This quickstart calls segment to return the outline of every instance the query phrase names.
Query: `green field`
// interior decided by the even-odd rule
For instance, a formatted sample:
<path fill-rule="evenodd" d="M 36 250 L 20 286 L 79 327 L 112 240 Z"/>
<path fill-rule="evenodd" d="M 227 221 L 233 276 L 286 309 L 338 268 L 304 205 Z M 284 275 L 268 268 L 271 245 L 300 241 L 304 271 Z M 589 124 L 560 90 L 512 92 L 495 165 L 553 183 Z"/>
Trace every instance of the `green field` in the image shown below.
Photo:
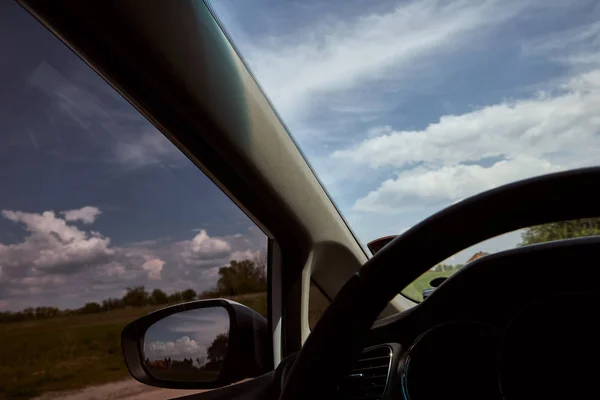
<path fill-rule="evenodd" d="M 128 373 L 121 354 L 120 341 L 120 333 L 125 325 L 135 319 L 161 307 L 148 306 L 139 308 L 130 308 L 107 312 L 93 314 L 51 318 L 47 319 L 0 324 L 0 399 L 24 399 L 33 397 L 46 392 L 81 388 L 113 381 L 127 377 Z M 237 296 L 232 299 L 248 306 L 266 316 L 267 302 L 265 293 L 252 294 Z"/>
<path fill-rule="evenodd" d="M 422 293 L 423 289 L 431 288 L 430 283 L 431 280 L 437 277 L 447 277 L 453 274 L 456 270 L 446 271 L 437 271 L 429 270 L 408 286 L 402 291 L 402 294 L 414 301 L 420 302 L 423 300 Z"/>
<path fill-rule="evenodd" d="M 147 307 L 120 309 L 115 311 L 83 315 L 78 315 L 0 324 L 0 395 L 0 399 L 26 399 L 53 391 L 71 390 L 118 380 L 127 377 L 128 373 L 121 354 L 120 335 L 122 328 L 131 321 L 164 306 L 145 306 Z M 422 300 L 421 290 L 429 287 L 429 281 L 435 277 L 450 275 L 453 271 L 428 271 L 402 292 L 418 302 Z M 310 308 L 309 312 L 310 326 L 314 325 L 329 303 L 311 284 Z M 265 292 L 232 297 L 232 299 L 246 305 L 264 315 L 267 313 L 267 300 Z"/>

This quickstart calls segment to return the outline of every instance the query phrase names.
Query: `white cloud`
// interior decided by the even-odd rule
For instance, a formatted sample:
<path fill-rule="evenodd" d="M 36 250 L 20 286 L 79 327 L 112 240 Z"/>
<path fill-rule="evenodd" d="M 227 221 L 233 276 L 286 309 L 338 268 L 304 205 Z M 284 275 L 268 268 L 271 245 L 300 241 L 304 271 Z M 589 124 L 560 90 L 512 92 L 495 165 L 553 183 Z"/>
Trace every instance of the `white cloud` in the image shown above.
<path fill-rule="evenodd" d="M 265 235 L 253 228 L 243 234 L 212 238 L 204 229 L 188 240 L 173 242 L 169 237 L 143 241 L 115 247 L 109 238 L 95 231 L 76 226 L 74 222 L 94 219 L 103 213 L 85 207 L 76 210 L 34 213 L 12 210 L 2 210 L 0 216 L 25 228 L 20 239 L 13 243 L 0 243 L 0 300 L 10 299 L 12 309 L 42 305 L 56 305 L 60 307 L 78 307 L 89 301 L 99 301 L 111 297 L 121 297 L 124 288 L 144 285 L 151 288 L 156 287 L 152 282 L 160 281 L 159 287 L 169 293 L 190 288 L 190 282 L 194 282 L 194 289 L 199 291 L 211 288 L 218 277 L 218 268 L 227 264 L 231 257 L 253 254 L 254 249 L 266 249 Z"/>
<path fill-rule="evenodd" d="M 179 358 L 179 359 L 187 357 L 188 358 L 192 357 L 193 359 L 205 355 L 206 348 L 202 346 L 195 340 L 191 339 L 187 336 L 184 336 L 174 341 L 153 341 L 148 343 L 144 343 L 144 356 L 153 359 L 161 359 L 164 357 Z"/>
<path fill-rule="evenodd" d="M 177 165 L 182 155 L 173 144 L 134 110 L 104 82 L 98 81 L 96 76 L 91 75 L 84 70 L 65 75 L 47 62 L 41 62 L 31 75 L 28 82 L 31 86 L 40 90 L 51 99 L 49 112 L 52 116 L 52 120 L 71 125 L 75 123 L 81 129 L 73 131 L 69 130 L 60 133 L 61 140 L 54 140 L 55 135 L 33 134 L 29 132 L 28 141 L 37 149 L 50 149 L 63 153 L 63 141 L 79 143 L 80 137 L 74 138 L 68 137 L 82 131 L 86 132 L 85 144 L 94 146 L 94 154 L 100 154 L 100 157 L 91 156 L 85 157 L 86 161 L 106 162 L 107 158 L 104 152 L 98 150 L 108 150 L 113 156 L 108 160 L 130 170 L 157 164 Z M 80 154 L 61 154 L 62 157 L 79 158 Z"/>
<path fill-rule="evenodd" d="M 98 275 L 106 277 L 118 277 L 123 275 L 127 272 L 125 266 L 117 262 L 111 262 L 98 269 Z"/>
<path fill-rule="evenodd" d="M 382 135 L 369 138 L 351 148 L 334 152 L 332 158 L 374 168 L 400 168 L 397 178 L 384 181 L 378 188 L 357 201 L 354 206 L 356 211 L 397 212 L 407 208 L 449 204 L 453 201 L 508 182 L 553 171 L 597 164 L 600 153 L 600 118 L 597 111 L 600 107 L 600 70 L 592 70 L 569 79 L 562 84 L 559 91 L 526 99 L 510 101 L 488 106 L 460 115 L 444 115 L 436 122 L 419 131 L 396 131 L 382 130 Z M 491 157 L 505 159 L 487 167 L 471 164 Z"/>
<path fill-rule="evenodd" d="M 112 122 L 112 117 L 115 113 L 107 113 L 99 99 L 82 85 L 72 81 L 47 62 L 43 61 L 38 66 L 32 74 L 29 80 L 30 85 L 42 91 L 54 101 L 58 109 L 87 131 L 92 124 L 106 124 Z"/>
<path fill-rule="evenodd" d="M 385 166 L 403 167 L 412 163 L 422 162 L 449 165 L 470 160 L 479 160 L 486 157 L 527 155 L 533 157 L 540 157 L 559 152 L 575 151 L 579 154 L 597 154 L 592 144 L 600 142 L 595 134 L 600 127 L 597 111 L 600 104 L 600 70 L 595 70 L 567 81 L 559 93 L 487 106 L 465 114 L 441 116 L 438 122 L 434 123 L 419 131 L 394 131 L 366 140 L 352 148 L 334 152 L 332 157 L 368 165 L 374 168 Z"/>
<path fill-rule="evenodd" d="M 66 221 L 80 221 L 86 224 L 90 224 L 93 223 L 101 212 L 97 207 L 90 206 L 86 206 L 79 209 L 70 210 L 61 212 L 62 215 L 64 215 Z"/>
<path fill-rule="evenodd" d="M 91 300 L 99 301 L 115 293 L 100 294 L 103 290 L 107 290 L 106 282 L 119 282 L 119 286 L 123 285 L 123 281 L 116 281 L 116 278 L 129 280 L 138 278 L 140 274 L 133 273 L 136 266 L 139 270 L 139 260 L 129 258 L 117 247 L 110 247 L 110 239 L 97 232 L 82 230 L 68 223 L 67 216 L 72 211 L 55 213 L 51 211 L 36 213 L 8 210 L 3 210 L 0 215 L 10 221 L 24 226 L 25 231 L 20 241 L 9 244 L 0 243 L 0 263 L 3 271 L 2 286 L 0 298 L 11 298 L 11 307 L 31 306 L 57 304 L 56 302 L 70 299 L 81 298 L 81 303 Z M 92 208 L 83 207 L 83 213 L 75 213 L 71 220 L 91 220 L 101 212 L 84 212 Z M 76 303 L 69 307 L 81 305 Z"/>
<path fill-rule="evenodd" d="M 114 250 L 109 248 L 110 239 L 96 233 L 88 233 L 66 223 L 65 219 L 58 218 L 53 211 L 46 211 L 40 214 L 6 210 L 2 210 L 2 216 L 13 222 L 24 224 L 26 229 L 30 234 L 21 243 L 6 245 L 0 243 L 0 262 L 5 265 L 30 265 L 38 269 L 55 270 L 78 270 L 87 266 L 91 266 L 105 261 L 107 257 L 114 255 Z"/>
<path fill-rule="evenodd" d="M 545 37 L 524 43 L 522 47 L 524 56 L 544 56 L 560 63 L 566 64 L 578 68 L 587 68 L 600 65 L 600 53 L 597 51 L 600 46 L 600 22 L 593 23 L 579 26 L 565 30 L 559 31 Z"/>
<path fill-rule="evenodd" d="M 230 327 L 230 320 L 228 312 L 223 308 L 216 308 L 212 309 L 205 309 L 189 311 L 173 315 L 166 324 L 170 332 L 190 334 L 199 344 L 206 345 L 210 345 L 218 334 L 228 332 Z M 154 332 L 149 330 L 149 336 L 152 337 Z"/>
<path fill-rule="evenodd" d="M 220 238 L 213 238 L 209 236 L 206 230 L 202 229 L 189 243 L 189 249 L 193 258 L 204 259 L 212 259 L 222 257 L 231 251 L 231 246 L 227 241 Z"/>
<path fill-rule="evenodd" d="M 115 162 L 131 168 L 138 168 L 156 164 L 161 164 L 169 160 L 173 161 L 181 157 L 179 150 L 167 139 L 159 131 L 148 131 L 128 141 L 120 141 L 116 144 L 115 153 Z"/>
<path fill-rule="evenodd" d="M 148 274 L 148 278 L 151 280 L 161 280 L 161 274 L 165 261 L 158 258 L 156 258 L 149 256 L 145 256 L 146 260 L 142 266 L 142 267 Z"/>
<path fill-rule="evenodd" d="M 487 168 L 477 165 L 461 165 L 445 166 L 438 169 L 417 168 L 400 173 L 397 178 L 384 181 L 378 188 L 357 201 L 354 206 L 355 211 L 370 212 L 392 213 L 427 207 L 436 207 L 450 204 L 454 200 L 461 199 L 502 184 L 531 176 L 552 172 L 559 168 L 546 161 L 534 159 L 518 158 L 500 161 Z"/>
<path fill-rule="evenodd" d="M 245 249 L 247 250 L 233 252 L 230 257 L 230 260 L 240 261 L 245 260 L 256 260 L 260 258 L 261 252 L 262 251 L 257 250 Z"/>
<path fill-rule="evenodd" d="M 242 49 L 252 69 L 279 111 L 287 120 L 299 111 L 306 102 L 314 101 L 315 96 L 326 92 L 345 90 L 365 83 L 389 78 L 400 80 L 408 76 L 407 72 L 425 68 L 426 57 L 450 52 L 478 38 L 483 31 L 489 31 L 496 25 L 516 15 L 531 3 L 512 1 L 477 1 L 461 0 L 445 2 L 435 0 L 405 2 L 387 13 L 365 15 L 346 21 L 332 16 L 289 35 L 267 38 L 257 43 L 244 44 Z M 246 42 L 251 39 L 240 37 L 238 41 Z"/>

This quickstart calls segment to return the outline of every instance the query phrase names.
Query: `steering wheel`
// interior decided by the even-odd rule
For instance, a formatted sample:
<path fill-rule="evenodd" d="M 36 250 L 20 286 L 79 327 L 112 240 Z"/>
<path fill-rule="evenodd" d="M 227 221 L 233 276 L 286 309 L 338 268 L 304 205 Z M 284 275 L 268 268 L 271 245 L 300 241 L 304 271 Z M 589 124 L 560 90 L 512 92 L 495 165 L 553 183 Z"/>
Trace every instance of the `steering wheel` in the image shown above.
<path fill-rule="evenodd" d="M 372 325 L 391 299 L 405 287 L 434 265 L 470 246 L 492 237 L 519 229 L 550 222 L 595 217 L 599 216 L 597 198 L 591 193 L 600 180 L 600 168 L 586 168 L 524 180 L 493 189 L 457 203 L 431 216 L 392 241 L 365 264 L 343 287 L 326 310 L 299 352 L 285 382 L 280 399 L 285 400 L 331 398 L 332 392 L 359 355 Z"/>

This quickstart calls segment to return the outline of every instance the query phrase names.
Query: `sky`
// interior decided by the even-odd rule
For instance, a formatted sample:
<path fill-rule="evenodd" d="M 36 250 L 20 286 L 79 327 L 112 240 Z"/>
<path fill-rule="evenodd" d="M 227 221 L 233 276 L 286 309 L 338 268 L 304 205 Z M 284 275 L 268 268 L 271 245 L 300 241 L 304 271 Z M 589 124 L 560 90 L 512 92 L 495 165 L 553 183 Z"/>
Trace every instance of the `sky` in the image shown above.
<path fill-rule="evenodd" d="M 542 174 L 598 164 L 600 145 L 600 2 L 588 0 L 468 0 L 370 1 L 346 0 L 326 1 L 212 0 L 212 7 L 290 132 L 358 238 L 364 243 L 382 236 L 401 233 L 433 213 L 474 194 L 514 181 Z M 515 246 L 521 238 L 517 231 L 477 246 L 452 258 L 456 262 L 464 262 L 477 250 L 495 251 Z"/>
<path fill-rule="evenodd" d="M 222 307 L 213 307 L 201 309 L 190 310 L 175 314 L 158 321 L 147 330 L 144 339 L 144 356 L 152 360 L 160 360 L 166 357 L 179 360 L 190 357 L 194 360 L 198 357 L 206 356 L 206 352 L 208 348 L 219 334 L 229 334 L 230 317 L 226 309 Z"/>
<path fill-rule="evenodd" d="M 295 140 L 361 243 L 405 231 L 426 217 L 468 196 L 516 180 L 550 172 L 598 164 L 600 121 L 600 3 L 589 0 L 503 0 L 335 1 L 213 0 L 212 7 Z M 0 268 L 0 310 L 42 305 L 74 308 L 87 302 L 122 296 L 127 287 L 142 285 L 172 292 L 190 287 L 199 291 L 215 285 L 218 268 L 233 259 L 253 258 L 266 250 L 266 236 L 184 156 L 113 89 L 14 2 L 0 2 L 0 105 L 0 141 Z M 476 246 L 454 257 L 454 262 L 465 262 L 475 250 L 497 251 L 518 244 L 518 232 Z"/>
<path fill-rule="evenodd" d="M 14 2 L 0 2 L 0 47 L 4 56 L 0 58 L 0 121 L 0 184 L 4 188 L 0 197 L 0 311 L 39 306 L 78 308 L 89 302 L 122 296 L 127 288 L 142 285 L 149 290 L 160 288 L 168 293 L 189 288 L 200 291 L 212 288 L 218 277 L 218 268 L 233 260 L 254 258 L 266 253 L 267 237 L 197 168 L 128 103 L 57 39 Z"/>

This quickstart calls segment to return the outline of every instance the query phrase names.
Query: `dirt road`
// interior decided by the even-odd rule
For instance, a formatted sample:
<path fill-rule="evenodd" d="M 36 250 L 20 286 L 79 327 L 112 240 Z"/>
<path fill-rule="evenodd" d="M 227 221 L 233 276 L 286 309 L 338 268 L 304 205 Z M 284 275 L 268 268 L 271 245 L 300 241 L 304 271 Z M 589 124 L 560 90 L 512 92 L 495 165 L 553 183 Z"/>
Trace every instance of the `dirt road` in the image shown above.
<path fill-rule="evenodd" d="M 120 381 L 114 382 L 102 385 L 89 387 L 82 390 L 65 392 L 55 392 L 47 393 L 33 400 L 164 400 L 201 392 L 201 390 L 186 390 L 166 389 L 156 388 L 142 384 L 132 379 L 128 379 Z"/>

